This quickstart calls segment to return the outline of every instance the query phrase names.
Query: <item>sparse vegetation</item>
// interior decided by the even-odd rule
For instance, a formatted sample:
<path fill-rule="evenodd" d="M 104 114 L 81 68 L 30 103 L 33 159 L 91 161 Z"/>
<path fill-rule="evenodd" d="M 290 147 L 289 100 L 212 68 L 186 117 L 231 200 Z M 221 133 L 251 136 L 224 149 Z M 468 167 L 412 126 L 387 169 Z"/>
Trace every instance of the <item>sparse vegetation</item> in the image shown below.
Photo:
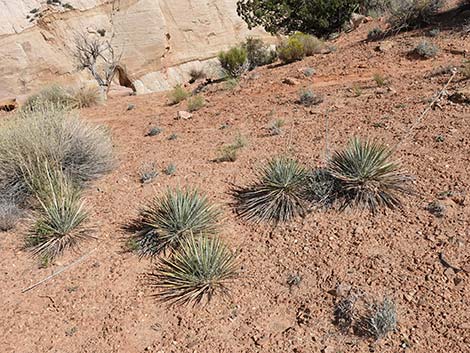
<path fill-rule="evenodd" d="M 387 78 L 383 75 L 380 73 L 375 73 L 373 76 L 373 80 L 374 80 L 378 87 L 383 87 L 387 85 L 388 83 Z"/>
<path fill-rule="evenodd" d="M 303 50 L 303 54 L 306 56 L 312 56 L 316 54 L 320 53 L 324 46 L 324 45 L 323 41 L 312 35 L 303 33 L 301 32 L 296 32 L 298 33 L 294 33 L 291 37 L 292 39 L 296 39 L 301 43 Z"/>
<path fill-rule="evenodd" d="M 56 164 L 74 183 L 83 184 L 91 180 L 96 179 L 112 169 L 114 162 L 111 142 L 107 132 L 102 127 L 90 125 L 79 119 L 75 114 L 56 106 L 32 111 L 24 111 L 14 118 L 4 122 L 0 128 L 0 191 L 4 197 L 9 198 L 15 202 L 22 202 L 28 195 L 35 194 L 28 184 L 28 176 L 26 172 L 29 168 L 34 170 L 37 163 L 46 161 Z"/>
<path fill-rule="evenodd" d="M 306 199 L 318 205 L 323 206 L 327 206 L 333 203 L 336 196 L 337 188 L 337 182 L 335 178 L 331 175 L 329 171 L 325 169 L 319 168 L 320 169 L 315 169 L 309 173 L 308 172 L 306 183 Z"/>
<path fill-rule="evenodd" d="M 176 165 L 172 163 L 171 163 L 165 168 L 164 173 L 169 176 L 174 175 L 176 172 Z"/>
<path fill-rule="evenodd" d="M 257 172 L 257 181 L 250 187 L 234 189 L 233 192 L 236 200 L 235 209 L 239 216 L 247 220 L 258 222 L 263 221 L 283 222 L 288 221 L 299 215 L 303 216 L 305 211 L 303 202 L 305 191 L 305 185 L 307 174 L 304 168 L 296 161 L 292 159 L 284 157 L 280 157 L 272 160 Z"/>
<path fill-rule="evenodd" d="M 159 135 L 163 130 L 161 128 L 157 127 L 154 127 L 150 128 L 146 134 L 146 136 L 152 137 L 155 136 Z"/>
<path fill-rule="evenodd" d="M 370 31 L 369 32 L 367 37 L 368 41 L 374 41 L 379 40 L 385 37 L 385 33 L 382 29 L 378 28 L 374 28 Z"/>
<path fill-rule="evenodd" d="M 21 216 L 23 212 L 19 208 L 15 203 L 8 200 L 4 200 L 0 199 L 0 231 L 7 231 L 13 229 Z"/>
<path fill-rule="evenodd" d="M 435 200 L 431 202 L 426 206 L 426 210 L 428 211 L 435 216 L 439 218 L 445 217 L 444 216 L 446 212 L 446 207 L 440 201 L 436 200 Z"/>
<path fill-rule="evenodd" d="M 354 83 L 351 89 L 352 92 L 355 97 L 358 97 L 362 95 L 363 91 L 361 87 L 361 86 L 356 83 Z"/>
<path fill-rule="evenodd" d="M 422 41 L 413 49 L 412 53 L 421 58 L 426 59 L 432 58 L 436 56 L 438 53 L 438 48 L 434 45 L 433 44 L 426 41 Z"/>
<path fill-rule="evenodd" d="M 314 93 L 311 89 L 303 88 L 299 91 L 299 98 L 298 103 L 308 107 L 319 104 L 323 102 L 323 98 L 321 95 Z"/>
<path fill-rule="evenodd" d="M 206 76 L 206 74 L 204 70 L 202 69 L 196 69 L 194 68 L 190 70 L 189 74 L 191 78 L 190 83 L 196 82 L 197 80 L 204 79 Z"/>
<path fill-rule="evenodd" d="M 191 235 L 197 236 L 207 234 L 211 234 L 215 232 L 218 220 L 219 212 L 209 201 L 207 197 L 194 190 L 187 189 L 183 190 L 178 189 L 174 190 L 169 190 L 162 195 L 155 197 L 148 206 L 143 209 L 141 222 L 142 226 L 142 230 L 137 234 L 136 239 L 139 244 L 141 255 L 156 255 L 169 248 L 175 249 L 179 247 L 181 243 Z"/>
<path fill-rule="evenodd" d="M 30 183 L 36 192 L 36 196 L 41 207 L 41 211 L 32 231 L 27 237 L 26 241 L 27 245 L 37 257 L 45 257 L 52 259 L 60 255 L 67 249 L 76 247 L 80 241 L 91 236 L 84 230 L 78 229 L 87 218 L 87 214 L 84 209 L 80 194 L 79 188 L 75 185 L 59 169 L 49 166 L 46 161 L 43 165 L 38 164 L 38 169 L 28 171 Z"/>
<path fill-rule="evenodd" d="M 215 161 L 218 162 L 233 162 L 237 160 L 239 150 L 244 147 L 246 146 L 247 142 L 245 138 L 240 134 L 237 134 L 237 135 L 233 143 L 228 145 L 223 146 L 219 151 L 219 155 L 216 159 Z"/>
<path fill-rule="evenodd" d="M 156 166 L 155 162 L 151 162 L 153 163 L 145 163 L 140 167 L 139 174 L 139 179 L 142 184 L 147 184 L 153 181 L 158 175 L 157 167 Z"/>
<path fill-rule="evenodd" d="M 200 237 L 196 240 L 193 236 L 189 236 L 174 253 L 172 257 L 160 259 L 154 272 L 150 275 L 151 285 L 161 291 L 155 296 L 163 301 L 167 301 L 173 304 L 197 304 L 206 299 L 208 303 L 213 296 L 219 293 L 224 294 L 228 292 L 227 285 L 229 281 L 236 277 L 237 272 L 236 267 L 237 267 L 235 255 L 217 238 Z"/>
<path fill-rule="evenodd" d="M 388 19 L 391 28 L 390 31 L 396 33 L 405 30 L 421 27 L 430 24 L 433 17 L 436 15 L 443 4 L 443 0 L 399 0 L 396 5 L 390 7 L 391 14 Z"/>
<path fill-rule="evenodd" d="M 290 37 L 290 38 L 283 40 L 277 49 L 277 53 L 279 58 L 282 62 L 286 64 L 301 60 L 304 58 L 305 54 L 303 46 L 299 39 L 294 37 Z"/>
<path fill-rule="evenodd" d="M 38 93 L 30 96 L 28 98 L 22 106 L 22 110 L 26 112 L 36 110 L 41 110 L 56 106 L 60 108 L 68 107 L 72 107 L 74 104 L 74 98 L 67 90 L 62 87 L 58 85 L 53 85 L 44 89 Z"/>
<path fill-rule="evenodd" d="M 354 138 L 346 149 L 334 153 L 329 162 L 328 171 L 331 175 L 337 179 L 339 193 L 345 200 L 343 207 L 353 205 L 368 209 L 375 214 L 379 209 L 387 207 L 392 209 L 401 206 L 401 201 L 399 195 L 411 192 L 407 185 L 409 178 L 403 174 L 399 163 L 391 160 L 392 153 L 386 146 L 376 142 L 366 141 L 362 141 L 358 138 Z"/>
<path fill-rule="evenodd" d="M 362 325 L 365 333 L 371 336 L 377 340 L 383 338 L 391 332 L 395 330 L 397 323 L 397 317 L 395 304 L 392 300 L 388 298 L 384 298 L 383 302 L 375 302 L 369 306 L 367 314 L 364 315 Z"/>
<path fill-rule="evenodd" d="M 187 104 L 187 108 L 189 112 L 193 112 L 198 110 L 205 106 L 205 102 L 204 97 L 200 95 L 196 95 L 189 98 Z"/>
<path fill-rule="evenodd" d="M 100 92 L 96 87 L 92 86 L 83 86 L 71 92 L 72 100 L 73 107 L 79 109 L 89 107 L 96 105 L 100 102 Z"/>
<path fill-rule="evenodd" d="M 314 75 L 315 73 L 315 69 L 313 68 L 307 68 L 303 70 L 303 73 L 306 77 L 310 77 Z"/>
<path fill-rule="evenodd" d="M 242 46 L 246 50 L 248 63 L 249 63 L 249 69 L 252 70 L 256 67 L 270 64 L 274 62 L 277 58 L 277 54 L 275 50 L 273 50 L 260 39 L 256 38 L 248 37 L 245 42 Z"/>
<path fill-rule="evenodd" d="M 180 85 L 176 85 L 172 91 L 170 91 L 168 95 L 169 105 L 175 105 L 185 100 L 189 95 L 189 93 Z"/>
<path fill-rule="evenodd" d="M 236 78 L 240 76 L 248 69 L 247 55 L 247 51 L 244 47 L 238 46 L 240 47 L 234 47 L 229 50 L 225 52 L 220 52 L 218 55 L 218 59 L 223 70 L 227 77 Z"/>
<path fill-rule="evenodd" d="M 283 127 L 285 123 L 283 119 L 277 119 L 275 120 L 269 124 L 267 128 L 269 133 L 271 136 L 280 135 L 282 132 L 282 127 Z"/>

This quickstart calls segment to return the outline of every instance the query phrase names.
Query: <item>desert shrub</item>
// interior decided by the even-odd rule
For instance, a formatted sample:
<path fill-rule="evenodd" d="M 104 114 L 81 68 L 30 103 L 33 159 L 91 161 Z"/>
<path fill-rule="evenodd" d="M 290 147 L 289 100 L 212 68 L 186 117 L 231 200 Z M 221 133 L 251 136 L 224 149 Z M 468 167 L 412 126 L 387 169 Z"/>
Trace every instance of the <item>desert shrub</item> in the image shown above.
<path fill-rule="evenodd" d="M 112 169 L 113 165 L 112 144 L 107 132 L 101 127 L 91 125 L 79 119 L 76 114 L 56 106 L 49 106 L 49 108 L 42 108 L 32 111 L 24 111 L 14 118 L 4 122 L 0 127 L 0 192 L 4 196 L 20 202 L 33 192 L 28 186 L 25 170 L 33 168 L 38 161 L 46 161 L 57 164 L 74 182 L 81 184 L 97 178 Z"/>
<path fill-rule="evenodd" d="M 176 165 L 172 163 L 171 163 L 165 168 L 164 173 L 169 176 L 174 175 L 176 172 Z"/>
<path fill-rule="evenodd" d="M 370 31 L 369 32 L 367 38 L 368 41 L 375 41 L 384 38 L 385 34 L 383 30 L 379 28 L 374 28 Z"/>
<path fill-rule="evenodd" d="M 22 213 L 19 207 L 13 202 L 9 200 L 4 200 L 0 199 L 0 231 L 7 231 L 15 227 L 16 224 L 20 217 L 21 217 Z"/>
<path fill-rule="evenodd" d="M 292 37 L 283 40 L 277 49 L 277 53 L 280 60 L 284 63 L 291 63 L 296 61 L 301 60 L 305 57 L 305 53 L 304 48 L 302 43 L 299 39 L 294 37 Z"/>
<path fill-rule="evenodd" d="M 362 328 L 364 329 L 365 333 L 378 340 L 384 337 L 389 333 L 396 329 L 397 321 L 397 317 L 395 304 L 392 300 L 388 298 L 384 298 L 383 302 L 376 302 L 371 304 L 368 309 L 362 320 Z"/>
<path fill-rule="evenodd" d="M 470 79 L 470 60 L 468 60 L 464 62 L 460 70 L 460 72 L 466 79 Z"/>
<path fill-rule="evenodd" d="M 303 48 L 304 54 L 306 56 L 312 56 L 312 55 L 320 53 L 324 46 L 324 45 L 323 41 L 312 35 L 303 33 L 301 32 L 297 32 L 292 35 L 291 38 L 296 39 L 301 43 Z"/>
<path fill-rule="evenodd" d="M 34 254 L 41 257 L 54 258 L 62 253 L 67 249 L 76 247 L 80 241 L 91 236 L 84 230 L 77 229 L 87 219 L 87 214 L 84 209 L 79 187 L 73 184 L 65 174 L 59 169 L 44 162 L 44 164 L 38 164 L 35 169 L 28 170 L 30 183 L 31 183 L 41 208 L 38 219 L 35 224 L 32 231 L 27 237 L 26 242 Z"/>
<path fill-rule="evenodd" d="M 303 199 L 307 174 L 304 168 L 296 161 L 292 159 L 284 157 L 275 158 L 257 172 L 257 180 L 253 185 L 243 188 L 237 188 L 233 190 L 233 194 L 236 200 L 235 209 L 239 216 L 247 220 L 258 222 L 263 221 L 270 221 L 279 222 L 288 221 L 298 215 L 304 215 L 304 210 Z"/>
<path fill-rule="evenodd" d="M 232 48 L 225 52 L 220 52 L 218 55 L 218 59 L 223 70 L 226 76 L 234 78 L 241 76 L 248 68 L 247 57 L 247 50 L 243 47 L 238 46 Z"/>
<path fill-rule="evenodd" d="M 163 129 L 159 127 L 153 127 L 148 130 L 148 132 L 144 135 L 150 137 L 151 137 L 159 135 L 161 132 L 162 134 Z"/>
<path fill-rule="evenodd" d="M 169 190 L 161 196 L 157 196 L 145 207 L 141 213 L 141 218 L 142 230 L 137 234 L 136 239 L 139 244 L 141 255 L 155 255 L 169 248 L 178 248 L 181 243 L 191 234 L 197 235 L 210 234 L 215 232 L 218 220 L 219 212 L 209 201 L 207 197 L 194 190 L 187 189 L 183 190 L 177 189 L 173 191 Z"/>
<path fill-rule="evenodd" d="M 191 303 L 195 304 L 199 303 L 206 298 L 208 303 L 214 295 L 219 293 L 224 294 L 228 293 L 227 284 L 237 275 L 235 255 L 217 238 L 201 237 L 197 239 L 191 236 L 174 253 L 172 257 L 160 259 L 155 270 L 150 276 L 150 282 L 152 286 L 160 290 L 155 296 L 163 301 L 167 301 L 173 304 L 186 304 Z"/>
<path fill-rule="evenodd" d="M 308 107 L 319 104 L 323 101 L 323 97 L 320 95 L 315 93 L 310 89 L 302 88 L 299 92 L 299 96 L 298 103 Z"/>
<path fill-rule="evenodd" d="M 323 36 L 340 30 L 344 23 L 348 21 L 352 13 L 362 1 L 358 0 L 312 0 L 310 1 L 298 0 L 287 1 L 283 0 L 239 0 L 237 3 L 237 12 L 245 21 L 250 29 L 257 26 L 261 26 L 270 33 L 275 34 L 279 33 L 283 34 L 287 34 L 298 31 Z"/>
<path fill-rule="evenodd" d="M 355 97 L 358 97 L 362 95 L 363 91 L 361 87 L 358 83 L 354 83 L 351 89 L 351 90 Z"/>
<path fill-rule="evenodd" d="M 399 163 L 391 160 L 392 152 L 384 145 L 375 142 L 367 141 L 362 141 L 355 137 L 346 149 L 335 152 L 329 161 L 328 172 L 337 179 L 338 190 L 345 201 L 343 207 L 353 205 L 368 209 L 374 213 L 379 209 L 387 207 L 392 209 L 401 206 L 400 194 L 409 193 L 410 190 L 407 185 L 409 178 L 400 172 L 401 167 Z"/>
<path fill-rule="evenodd" d="M 198 110 L 205 106 L 205 102 L 204 97 L 200 95 L 196 95 L 189 98 L 187 104 L 187 108 L 189 112 L 193 112 Z"/>
<path fill-rule="evenodd" d="M 203 69 L 196 69 L 194 68 L 190 70 L 189 74 L 191 78 L 191 80 L 190 82 L 192 83 L 200 79 L 202 79 L 206 77 L 206 74 Z"/>
<path fill-rule="evenodd" d="M 91 86 L 83 86 L 71 92 L 72 103 L 73 107 L 79 109 L 93 106 L 98 104 L 100 100 L 100 93 L 97 87 Z"/>
<path fill-rule="evenodd" d="M 176 85 L 168 94 L 169 105 L 175 105 L 185 100 L 189 95 L 189 93 L 180 85 Z"/>
<path fill-rule="evenodd" d="M 277 53 L 273 50 L 260 39 L 256 38 L 248 37 L 245 42 L 242 46 L 246 51 L 250 71 L 256 67 L 270 64 L 274 62 L 277 58 Z"/>
<path fill-rule="evenodd" d="M 375 73 L 373 76 L 373 80 L 374 80 L 378 87 L 383 87 L 387 85 L 387 78 L 383 75 L 379 73 Z"/>
<path fill-rule="evenodd" d="M 390 8 L 391 13 L 388 19 L 391 29 L 394 32 L 421 27 L 430 24 L 432 19 L 439 11 L 443 4 L 443 0 L 401 0 L 395 5 Z"/>
<path fill-rule="evenodd" d="M 155 162 L 151 162 L 153 163 L 144 163 L 140 166 L 139 171 L 139 179 L 142 184 L 146 184 L 152 182 L 158 175 L 157 167 L 156 166 Z"/>
<path fill-rule="evenodd" d="M 349 296 L 340 299 L 336 304 L 334 311 L 334 324 L 338 326 L 343 333 L 347 333 L 354 323 L 355 315 L 356 317 L 355 308 L 355 304 L 356 298 L 353 296 Z"/>
<path fill-rule="evenodd" d="M 426 41 L 422 41 L 413 49 L 412 53 L 421 58 L 426 59 L 432 58 L 436 56 L 438 52 L 438 48 L 434 45 L 433 44 Z"/>
<path fill-rule="evenodd" d="M 308 173 L 306 181 L 306 199 L 319 205 L 326 206 L 332 204 L 335 198 L 337 189 L 337 184 L 336 179 L 332 176 L 328 170 L 320 168 L 321 169 L 315 169 Z"/>
<path fill-rule="evenodd" d="M 237 135 L 233 143 L 226 145 L 222 146 L 219 150 L 219 156 L 214 160 L 217 162 L 233 162 L 237 159 L 239 150 L 246 146 L 247 142 L 245 138 L 240 134 L 237 134 Z"/>
<path fill-rule="evenodd" d="M 33 95 L 29 96 L 21 108 L 26 112 L 30 111 L 39 110 L 53 106 L 66 107 L 70 107 L 74 105 L 74 99 L 72 95 L 64 88 L 58 85 L 54 85 L 44 89 L 38 93 Z"/>
<path fill-rule="evenodd" d="M 285 122 L 283 119 L 276 119 L 268 125 L 267 129 L 269 133 L 271 136 L 280 135 L 282 132 L 282 127 L 284 126 Z"/>

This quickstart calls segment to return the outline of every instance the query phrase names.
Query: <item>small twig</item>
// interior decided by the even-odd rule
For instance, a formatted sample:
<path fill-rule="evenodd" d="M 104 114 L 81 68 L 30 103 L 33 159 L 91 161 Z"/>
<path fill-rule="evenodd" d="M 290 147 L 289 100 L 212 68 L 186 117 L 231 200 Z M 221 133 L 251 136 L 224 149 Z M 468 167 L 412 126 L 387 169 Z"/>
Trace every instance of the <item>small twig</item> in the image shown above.
<path fill-rule="evenodd" d="M 419 125 L 421 121 L 427 114 L 430 110 L 434 108 L 442 97 L 447 88 L 450 84 L 456 75 L 458 71 L 454 69 L 452 72 L 452 75 L 444 86 L 435 97 L 422 113 L 413 123 L 406 134 L 403 137 L 395 146 L 392 150 L 392 151 L 396 151 L 401 144 L 407 139 L 415 128 Z"/>
<path fill-rule="evenodd" d="M 80 263 L 93 253 L 93 252 L 97 250 L 97 248 L 96 248 L 85 254 L 78 259 L 54 273 L 40 281 L 22 290 L 22 294 L 29 291 L 44 283 L 60 274 L 66 270 Z"/>

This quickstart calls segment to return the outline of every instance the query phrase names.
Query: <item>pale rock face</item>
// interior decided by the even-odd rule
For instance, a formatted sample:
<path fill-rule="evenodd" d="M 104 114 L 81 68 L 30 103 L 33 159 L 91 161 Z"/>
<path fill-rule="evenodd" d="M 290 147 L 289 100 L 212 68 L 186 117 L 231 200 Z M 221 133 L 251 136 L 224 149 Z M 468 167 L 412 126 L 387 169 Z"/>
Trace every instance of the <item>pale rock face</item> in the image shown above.
<path fill-rule="evenodd" d="M 71 54 L 74 34 L 84 30 L 92 34 L 104 29 L 107 37 L 114 33 L 113 44 L 123 54 L 122 60 L 139 93 L 165 90 L 186 79 L 191 68 L 213 67 L 213 57 L 220 51 L 240 42 L 247 36 L 268 37 L 262 30 L 249 31 L 243 21 L 236 13 L 236 0 L 61 0 L 62 4 L 70 4 L 74 9 L 67 9 L 60 5 L 46 5 L 46 0 L 0 0 L 0 91 L 0 95 L 11 94 L 16 95 L 29 93 L 52 83 L 67 84 L 78 84 L 92 79 L 87 72 L 77 72 L 75 63 Z M 34 8 L 42 16 L 40 20 L 37 14 L 31 12 Z"/>

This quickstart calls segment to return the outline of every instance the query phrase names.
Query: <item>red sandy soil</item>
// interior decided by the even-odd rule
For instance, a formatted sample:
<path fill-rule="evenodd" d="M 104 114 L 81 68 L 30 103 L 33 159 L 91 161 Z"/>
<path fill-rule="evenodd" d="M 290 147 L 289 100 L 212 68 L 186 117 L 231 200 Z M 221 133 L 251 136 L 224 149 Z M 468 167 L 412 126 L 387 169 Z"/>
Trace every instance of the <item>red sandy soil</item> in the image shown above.
<path fill-rule="evenodd" d="M 442 100 L 440 108 L 430 111 L 399 147 L 396 154 L 414 180 L 415 195 L 404 198 L 404 210 L 375 215 L 350 211 L 313 211 L 304 218 L 276 228 L 250 225 L 236 218 L 229 205 L 231 184 L 246 185 L 253 179 L 255 168 L 277 154 L 290 153 L 309 166 L 322 166 L 325 159 L 325 112 L 329 111 L 329 150 L 341 148 L 355 135 L 378 139 L 392 146 L 405 137 L 413 123 L 450 76 L 427 77 L 432 70 L 441 66 L 462 64 L 463 56 L 459 51 L 470 51 L 470 39 L 452 31 L 444 31 L 436 38 L 426 38 L 442 49 L 436 58 L 424 61 L 411 59 L 406 55 L 423 37 L 423 31 L 406 33 L 390 39 L 395 45 L 384 53 L 374 49 L 379 44 L 362 41 L 377 23 L 370 23 L 332 43 L 338 49 L 333 53 L 314 56 L 293 64 L 274 68 L 260 68 L 246 75 L 234 91 L 224 90 L 222 85 L 210 87 L 204 94 L 207 106 L 194 113 L 191 120 L 175 120 L 177 110 L 185 109 L 185 103 L 169 107 L 163 94 L 110 99 L 105 105 L 81 111 L 85 119 L 108 126 L 112 134 L 119 163 L 116 169 L 87 190 L 86 198 L 95 240 L 83 244 L 80 253 L 67 253 L 48 268 L 41 268 L 22 247 L 28 221 L 0 237 L 1 352 L 305 352 L 470 352 L 470 200 L 467 194 L 470 184 L 470 107 Z M 126 251 L 124 243 L 129 236 L 122 228 L 137 216 L 139 208 L 154 195 L 170 188 L 187 185 L 199 188 L 224 210 L 224 219 L 220 237 L 240 255 L 240 277 L 231 284 L 231 298 L 216 297 L 208 306 L 169 307 L 155 300 L 145 282 L 145 276 L 152 268 L 152 261 Z M 377 342 L 339 332 L 333 323 L 334 291 L 341 284 L 362 290 L 378 298 L 387 295 L 396 301 L 399 321 L 397 331 Z M 219 147 L 233 141 L 238 132 L 247 137 L 248 143 L 234 163 L 213 163 Z M 159 175 L 152 184 L 141 185 L 138 176 L 140 165 L 155 161 L 160 171 L 172 162 L 178 167 L 175 176 Z M 324 97 L 324 102 L 309 109 L 295 103 L 301 87 L 311 87 Z M 94 252 L 81 263 L 25 294 L 20 291 L 96 248 Z M 454 195 L 443 200 L 447 211 L 443 219 L 434 216 L 424 209 L 440 192 L 452 191 Z M 266 126 L 276 118 L 285 119 L 282 135 L 268 136 Z M 390 89 L 377 87 L 372 78 L 376 72 L 388 78 Z M 302 276 L 300 286 L 289 288 L 286 282 L 289 275 L 296 273 Z M 458 75 L 448 88 L 450 93 L 469 84 Z M 446 268 L 438 257 L 441 252 L 461 272 Z M 153 125 L 164 131 L 155 137 L 144 136 Z M 317 71 L 312 77 L 305 77 L 301 70 L 310 66 Z M 350 91 L 354 84 L 361 87 L 363 93 L 357 97 Z M 288 76 L 298 83 L 290 86 L 282 82 Z M 310 320 L 298 321 L 303 308 Z M 167 140 L 173 132 L 179 137 L 175 140 Z M 443 142 L 435 141 L 438 135 L 445 137 Z M 136 109 L 126 110 L 132 102 Z"/>

